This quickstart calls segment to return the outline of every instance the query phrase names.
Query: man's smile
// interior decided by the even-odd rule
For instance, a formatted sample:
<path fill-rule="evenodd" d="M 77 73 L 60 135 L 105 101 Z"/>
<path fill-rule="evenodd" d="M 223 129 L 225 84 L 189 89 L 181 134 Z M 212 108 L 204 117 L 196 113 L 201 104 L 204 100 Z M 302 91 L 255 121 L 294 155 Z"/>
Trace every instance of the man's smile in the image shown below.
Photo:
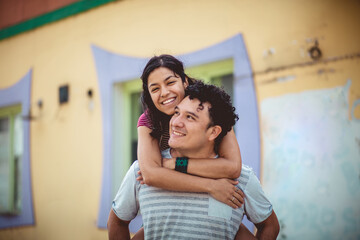
<path fill-rule="evenodd" d="M 173 130 L 172 133 L 173 135 L 178 136 L 185 136 L 187 135 L 183 133 L 178 131 Z"/>

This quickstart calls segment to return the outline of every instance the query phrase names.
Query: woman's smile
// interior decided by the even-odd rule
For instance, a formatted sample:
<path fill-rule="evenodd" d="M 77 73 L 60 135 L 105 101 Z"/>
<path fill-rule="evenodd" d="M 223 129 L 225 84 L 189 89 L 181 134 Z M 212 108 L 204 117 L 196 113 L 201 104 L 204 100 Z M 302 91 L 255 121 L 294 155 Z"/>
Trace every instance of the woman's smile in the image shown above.
<path fill-rule="evenodd" d="M 168 68 L 160 67 L 151 72 L 148 78 L 148 86 L 151 97 L 156 108 L 160 111 L 168 115 L 173 115 L 175 106 L 184 98 L 185 93 L 185 89 L 187 85 L 187 82 L 184 83 L 181 78 Z"/>
<path fill-rule="evenodd" d="M 172 98 L 167 99 L 161 103 L 164 105 L 167 105 L 173 103 L 176 99 L 176 97 L 172 97 Z"/>

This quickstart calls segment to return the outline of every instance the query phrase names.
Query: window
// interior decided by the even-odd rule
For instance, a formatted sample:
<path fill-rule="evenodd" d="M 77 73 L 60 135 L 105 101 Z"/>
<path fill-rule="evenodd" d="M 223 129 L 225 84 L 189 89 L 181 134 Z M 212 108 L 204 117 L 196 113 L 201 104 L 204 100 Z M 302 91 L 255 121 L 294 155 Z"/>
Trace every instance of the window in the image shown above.
<path fill-rule="evenodd" d="M 21 106 L 18 105 L 4 108 L 0 108 L 0 214 L 13 215 L 18 215 L 21 211 L 21 194 L 20 190 L 21 176 L 21 168 L 20 170 L 23 148 L 23 138 L 22 133 L 23 135 L 21 112 Z"/>
<path fill-rule="evenodd" d="M 22 116 L 27 115 L 30 111 L 30 95 L 32 70 L 29 70 L 27 74 L 14 85 L 4 89 L 0 89 L 0 108 L 1 130 L 1 141 L 0 145 L 1 149 L 0 157 L 1 161 L 0 172 L 0 196 L 3 206 L 0 215 L 0 229 L 4 228 L 15 227 L 34 224 L 34 219 L 32 195 L 31 185 L 30 162 L 30 153 L 29 132 L 30 122 L 22 119 Z"/>
<path fill-rule="evenodd" d="M 233 102 L 234 91 L 233 90 L 233 74 L 227 74 L 222 76 L 211 78 L 210 83 L 217 86 L 222 87 L 223 87 L 225 91 L 229 94 Z"/>
<path fill-rule="evenodd" d="M 130 161 L 131 163 L 137 160 L 137 145 L 138 141 L 137 128 L 137 123 L 139 118 L 143 111 L 142 112 L 142 107 L 140 98 L 141 96 L 141 92 L 132 92 L 130 98 L 131 119 L 130 125 L 131 137 L 131 157 Z"/>
<path fill-rule="evenodd" d="M 211 84 L 221 87 L 223 87 L 225 91 L 229 94 L 232 100 L 234 95 L 234 81 L 233 68 L 234 64 L 232 59 L 227 59 L 225 60 L 219 61 L 201 65 L 187 69 L 186 70 L 190 77 L 192 77 L 203 80 Z"/>
<path fill-rule="evenodd" d="M 113 92 L 114 96 L 113 113 L 113 121 L 112 125 L 114 130 L 113 132 L 112 163 L 112 173 L 111 173 L 113 185 L 111 191 L 111 197 L 114 197 L 124 176 L 131 165 L 137 158 L 137 121 L 142 112 L 141 101 L 140 103 L 141 88 L 142 84 L 140 79 L 130 80 L 122 83 L 114 84 Z"/>

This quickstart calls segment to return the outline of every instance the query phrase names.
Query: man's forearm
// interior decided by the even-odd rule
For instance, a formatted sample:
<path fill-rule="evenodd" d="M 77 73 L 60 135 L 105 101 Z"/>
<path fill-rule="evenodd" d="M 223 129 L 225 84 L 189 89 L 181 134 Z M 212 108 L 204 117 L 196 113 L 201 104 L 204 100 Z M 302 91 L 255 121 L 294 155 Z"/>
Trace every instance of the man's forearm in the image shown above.
<path fill-rule="evenodd" d="M 278 232 L 273 229 L 274 228 L 269 227 L 265 227 L 257 231 L 256 235 L 256 239 L 263 240 L 275 240 L 277 238 Z"/>
<path fill-rule="evenodd" d="M 271 215 L 263 222 L 259 224 L 256 224 L 257 229 L 256 238 L 260 240 L 275 240 L 277 237 L 279 233 L 280 228 L 277 217 L 274 211 L 273 211 Z"/>
<path fill-rule="evenodd" d="M 109 240 L 126 240 L 130 239 L 130 235 L 128 227 L 129 223 L 128 221 L 124 221 L 118 218 L 112 210 L 111 209 L 109 216 L 108 222 L 107 224 L 108 230 L 108 234 Z"/>
<path fill-rule="evenodd" d="M 235 237 L 234 240 L 256 240 L 256 239 L 252 232 L 249 231 L 246 226 L 242 223 L 241 224 Z"/>

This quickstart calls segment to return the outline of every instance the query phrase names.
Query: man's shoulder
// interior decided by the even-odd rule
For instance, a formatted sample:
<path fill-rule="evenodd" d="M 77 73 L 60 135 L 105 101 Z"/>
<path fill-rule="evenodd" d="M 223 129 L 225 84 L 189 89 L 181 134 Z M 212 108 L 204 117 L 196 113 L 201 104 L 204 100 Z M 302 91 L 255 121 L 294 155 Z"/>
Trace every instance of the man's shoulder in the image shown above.
<path fill-rule="evenodd" d="M 170 148 L 166 149 L 161 152 L 162 158 L 172 158 Z"/>
<path fill-rule="evenodd" d="M 139 168 L 139 165 L 138 160 L 135 160 L 130 167 L 130 168 L 135 169 Z"/>
<path fill-rule="evenodd" d="M 140 170 L 140 166 L 139 165 L 138 160 L 135 160 L 130 167 L 127 172 L 129 173 L 127 174 L 135 175 L 136 178 L 138 176 L 137 172 Z"/>
<path fill-rule="evenodd" d="M 254 174 L 254 173 L 253 169 L 249 166 L 242 164 L 242 166 L 240 178 L 242 177 L 247 178 L 249 178 L 250 175 Z"/>
<path fill-rule="evenodd" d="M 263 221 L 269 217 L 272 211 L 272 205 L 265 195 L 260 182 L 258 178 L 252 168 L 243 164 L 240 178 L 238 178 L 239 182 L 238 186 L 242 189 L 245 195 L 245 205 L 246 203 L 245 211 L 248 218 L 251 222 L 255 223 L 259 223 Z"/>
<path fill-rule="evenodd" d="M 245 189 L 250 179 L 256 176 L 252 168 L 249 166 L 243 164 L 242 166 L 241 173 L 238 179 L 237 179 L 239 182 L 239 187 L 243 190 Z"/>

